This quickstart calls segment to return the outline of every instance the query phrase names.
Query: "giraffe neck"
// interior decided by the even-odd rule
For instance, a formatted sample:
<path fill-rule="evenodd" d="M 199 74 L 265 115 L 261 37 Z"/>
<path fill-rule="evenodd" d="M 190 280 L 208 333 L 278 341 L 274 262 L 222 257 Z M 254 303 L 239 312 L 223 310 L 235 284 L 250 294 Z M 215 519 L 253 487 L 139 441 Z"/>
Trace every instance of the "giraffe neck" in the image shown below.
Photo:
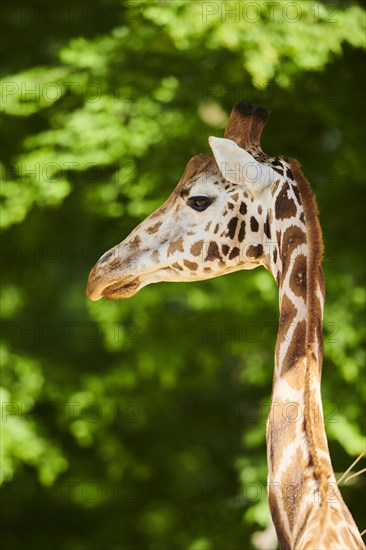
<path fill-rule="evenodd" d="M 362 548 L 363 544 L 353 520 L 339 492 L 331 464 L 325 431 L 320 391 L 320 382 L 323 352 L 322 325 L 325 290 L 321 266 L 322 242 L 315 201 L 308 184 L 295 163 L 289 163 L 294 176 L 293 182 L 286 182 L 275 191 L 271 207 L 273 244 L 269 259 L 270 269 L 277 281 L 279 289 L 280 320 L 276 347 L 271 410 L 267 425 L 268 487 L 270 507 L 281 548 L 303 548 L 309 541 L 309 533 L 313 533 L 312 543 L 316 548 L 325 543 L 326 530 L 319 527 L 329 514 L 336 514 L 339 525 L 343 520 L 352 544 L 343 536 L 342 543 L 348 548 Z"/>

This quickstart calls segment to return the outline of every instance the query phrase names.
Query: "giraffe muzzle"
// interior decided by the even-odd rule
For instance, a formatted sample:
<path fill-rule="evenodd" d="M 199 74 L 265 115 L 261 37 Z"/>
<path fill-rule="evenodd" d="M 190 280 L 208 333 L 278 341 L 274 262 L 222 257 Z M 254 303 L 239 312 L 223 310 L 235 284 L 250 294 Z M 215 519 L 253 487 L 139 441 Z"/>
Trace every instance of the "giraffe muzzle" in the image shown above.
<path fill-rule="evenodd" d="M 105 254 L 95 265 L 89 274 L 86 292 L 87 297 L 92 301 L 96 301 L 104 297 L 111 299 L 119 299 L 131 297 L 138 289 L 140 285 L 139 277 L 122 273 L 118 270 L 111 269 L 107 262 L 105 262 Z"/>

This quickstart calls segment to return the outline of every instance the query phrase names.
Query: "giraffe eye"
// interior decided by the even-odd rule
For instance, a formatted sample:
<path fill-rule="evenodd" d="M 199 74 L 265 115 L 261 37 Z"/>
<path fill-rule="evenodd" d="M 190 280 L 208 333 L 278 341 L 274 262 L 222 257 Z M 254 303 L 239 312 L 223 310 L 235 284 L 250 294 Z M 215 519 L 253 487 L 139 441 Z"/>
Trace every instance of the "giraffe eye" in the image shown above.
<path fill-rule="evenodd" d="M 188 199 L 187 202 L 188 205 L 195 210 L 200 212 L 205 210 L 212 202 L 212 201 L 213 200 L 208 197 L 204 196 L 193 196 Z"/>

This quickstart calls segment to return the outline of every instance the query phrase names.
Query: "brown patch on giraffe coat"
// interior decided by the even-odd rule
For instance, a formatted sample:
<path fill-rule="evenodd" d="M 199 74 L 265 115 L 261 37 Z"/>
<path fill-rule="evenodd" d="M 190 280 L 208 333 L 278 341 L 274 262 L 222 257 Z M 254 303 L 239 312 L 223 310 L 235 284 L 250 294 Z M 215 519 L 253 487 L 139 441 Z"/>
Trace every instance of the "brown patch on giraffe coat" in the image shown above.
<path fill-rule="evenodd" d="M 196 234 L 195 233 L 191 231 L 188 231 L 187 234 L 188 236 L 192 236 Z"/>
<path fill-rule="evenodd" d="M 218 223 L 217 223 L 214 230 L 214 234 L 217 234 L 218 231 L 220 226 L 219 225 Z"/>
<path fill-rule="evenodd" d="M 293 174 L 290 168 L 287 168 L 286 173 L 287 177 L 292 180 L 294 180 Z"/>
<path fill-rule="evenodd" d="M 207 223 L 204 229 L 205 232 L 209 230 L 212 222 L 211 221 Z"/>
<path fill-rule="evenodd" d="M 204 272 L 208 272 L 206 273 L 212 272 L 212 269 L 209 267 L 204 267 Z"/>
<path fill-rule="evenodd" d="M 280 306 L 279 333 L 278 346 L 276 343 L 276 354 L 279 353 L 279 348 L 283 341 L 288 338 L 287 334 L 297 314 L 297 310 L 291 300 L 284 294 Z M 277 355 L 277 363 L 279 362 L 279 358 Z"/>
<path fill-rule="evenodd" d="M 137 235 L 129 242 L 129 246 L 130 245 L 134 247 L 138 248 L 141 242 L 141 239 L 139 235 Z"/>
<path fill-rule="evenodd" d="M 257 259 L 263 255 L 263 246 L 262 244 L 259 244 L 255 245 L 250 245 L 247 250 L 246 252 L 246 256 L 249 258 Z"/>
<path fill-rule="evenodd" d="M 191 262 L 188 260 L 184 259 L 183 262 L 183 263 L 186 267 L 192 271 L 196 271 L 198 268 L 198 264 L 195 262 Z"/>
<path fill-rule="evenodd" d="M 285 277 L 288 269 L 292 267 L 291 256 L 292 252 L 297 248 L 306 245 L 306 233 L 300 228 L 296 226 L 289 226 L 285 231 L 283 235 L 280 250 L 280 254 L 282 259 L 283 265 L 284 270 L 282 274 L 283 280 Z"/>
<path fill-rule="evenodd" d="M 167 208 L 162 206 L 159 208 L 151 214 L 150 214 L 149 218 L 152 219 L 158 217 L 160 215 L 165 213 Z"/>
<path fill-rule="evenodd" d="M 148 229 L 147 227 L 147 232 L 148 234 L 152 234 L 156 233 L 162 224 L 162 221 L 158 222 L 152 226 L 151 225 Z"/>
<path fill-rule="evenodd" d="M 261 214 L 262 214 L 262 206 L 260 205 L 258 205 L 258 213 Z"/>
<path fill-rule="evenodd" d="M 282 235 L 281 231 L 277 230 L 276 231 L 276 237 L 279 249 L 279 253 L 281 257 L 281 235 Z"/>
<path fill-rule="evenodd" d="M 240 214 L 245 215 L 247 212 L 247 207 L 246 203 L 242 201 L 240 205 L 240 206 L 239 210 Z"/>
<path fill-rule="evenodd" d="M 181 271 L 183 271 L 183 269 L 181 265 L 179 263 L 175 262 L 176 263 L 172 264 L 172 267 L 177 269 Z"/>
<path fill-rule="evenodd" d="M 122 263 L 121 259 L 117 258 L 116 257 L 109 265 L 109 269 L 113 270 L 121 267 Z"/>
<path fill-rule="evenodd" d="M 203 240 L 199 240 L 191 246 L 190 251 L 193 256 L 199 256 L 201 253 L 203 246 L 204 242 Z"/>
<path fill-rule="evenodd" d="M 239 196 L 238 193 L 234 193 L 236 194 L 232 195 L 232 200 L 237 201 Z"/>
<path fill-rule="evenodd" d="M 246 227 L 245 220 L 242 220 L 240 226 L 239 232 L 238 234 L 238 238 L 239 242 L 242 242 L 244 240 L 246 232 Z"/>
<path fill-rule="evenodd" d="M 274 183 L 272 188 L 271 191 L 272 196 L 274 196 L 276 193 L 278 187 L 280 183 L 280 180 L 276 180 Z"/>
<path fill-rule="evenodd" d="M 183 244 L 183 239 L 182 237 L 177 240 L 170 243 L 168 248 L 167 255 L 168 257 L 177 251 L 182 252 L 184 251 Z"/>
<path fill-rule="evenodd" d="M 227 202 L 227 207 L 229 210 L 233 210 L 235 205 L 233 203 L 229 202 Z"/>
<path fill-rule="evenodd" d="M 302 204 L 302 203 L 299 191 L 296 185 L 294 184 L 291 185 L 293 191 L 295 195 L 299 206 L 303 205 Z"/>
<path fill-rule="evenodd" d="M 227 255 L 230 249 L 230 247 L 226 244 L 222 244 L 222 251 L 225 256 Z"/>
<path fill-rule="evenodd" d="M 276 265 L 277 259 L 277 248 L 274 248 L 273 253 L 273 261 Z"/>
<path fill-rule="evenodd" d="M 293 367 L 298 363 L 299 359 L 306 356 L 306 322 L 304 318 L 303 320 L 298 322 L 294 331 L 293 332 L 287 351 L 282 363 L 281 374 L 283 374 Z"/>
<path fill-rule="evenodd" d="M 229 257 L 230 260 L 234 259 L 236 257 L 240 254 L 240 251 L 238 247 L 234 247 L 231 251 Z"/>
<path fill-rule="evenodd" d="M 253 232 L 258 232 L 259 226 L 259 224 L 256 218 L 252 216 L 251 215 L 250 221 L 250 225 L 252 233 Z"/>
<path fill-rule="evenodd" d="M 289 184 L 287 181 L 282 188 L 276 199 L 275 206 L 275 213 L 276 219 L 284 220 L 295 216 L 297 212 L 297 207 L 293 199 L 287 195 L 290 188 Z"/>
<path fill-rule="evenodd" d="M 271 231 L 269 219 L 269 215 L 267 212 L 266 222 L 265 220 L 264 227 L 264 232 L 267 238 L 270 239 L 271 239 Z"/>
<path fill-rule="evenodd" d="M 284 373 L 283 377 L 293 389 L 304 391 L 303 390 L 305 383 L 305 374 L 306 366 L 305 362 L 306 358 L 307 357 L 303 356 L 298 359 L 294 366 L 285 373 Z M 303 419 L 303 413 L 301 417 Z"/>
<path fill-rule="evenodd" d="M 205 261 L 212 261 L 216 259 L 221 259 L 220 250 L 219 252 L 218 244 L 214 241 L 210 241 L 205 259 Z"/>
<path fill-rule="evenodd" d="M 228 234 L 229 238 L 233 239 L 235 234 L 238 221 L 238 217 L 234 217 L 230 219 L 230 220 L 227 227 L 228 229 Z"/>
<path fill-rule="evenodd" d="M 304 254 L 299 254 L 295 259 L 292 268 L 289 281 L 290 287 L 296 296 L 303 297 L 306 304 L 307 284 L 307 262 L 306 258 Z"/>
<path fill-rule="evenodd" d="M 305 224 L 305 217 L 304 212 L 301 212 L 300 216 L 299 217 L 300 221 Z"/>

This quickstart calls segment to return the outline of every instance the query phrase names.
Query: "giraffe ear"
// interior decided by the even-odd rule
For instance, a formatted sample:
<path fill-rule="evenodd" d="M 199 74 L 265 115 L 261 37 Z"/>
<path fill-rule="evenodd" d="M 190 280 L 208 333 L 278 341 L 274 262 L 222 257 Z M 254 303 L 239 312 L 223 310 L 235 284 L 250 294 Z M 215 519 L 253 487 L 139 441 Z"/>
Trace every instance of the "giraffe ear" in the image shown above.
<path fill-rule="evenodd" d="M 255 196 L 262 190 L 272 184 L 275 180 L 276 175 L 270 165 L 262 164 L 255 160 L 253 156 L 230 139 L 210 136 L 209 143 L 220 171 L 224 178 L 232 183 L 244 183 Z"/>

